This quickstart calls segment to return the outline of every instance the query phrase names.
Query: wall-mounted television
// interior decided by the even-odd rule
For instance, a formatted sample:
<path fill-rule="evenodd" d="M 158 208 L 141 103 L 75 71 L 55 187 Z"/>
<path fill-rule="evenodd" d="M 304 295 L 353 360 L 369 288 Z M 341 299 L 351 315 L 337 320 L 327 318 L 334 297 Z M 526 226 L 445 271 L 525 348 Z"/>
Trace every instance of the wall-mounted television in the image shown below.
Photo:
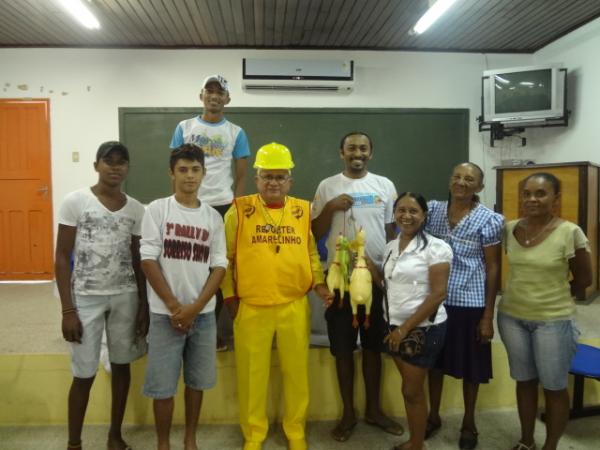
<path fill-rule="evenodd" d="M 482 95 L 483 123 L 514 123 L 541 122 L 551 119 L 560 119 L 565 116 L 566 86 L 566 70 L 559 64 L 544 65 L 501 69 L 487 70 L 483 72 Z"/>

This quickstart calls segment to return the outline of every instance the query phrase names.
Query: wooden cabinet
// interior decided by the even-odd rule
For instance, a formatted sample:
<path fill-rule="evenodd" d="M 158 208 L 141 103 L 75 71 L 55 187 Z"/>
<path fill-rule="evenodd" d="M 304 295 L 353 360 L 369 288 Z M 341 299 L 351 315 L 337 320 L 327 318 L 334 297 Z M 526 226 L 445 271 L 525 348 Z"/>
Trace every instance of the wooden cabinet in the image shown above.
<path fill-rule="evenodd" d="M 586 291 L 586 298 L 591 299 L 599 293 L 599 232 L 598 228 L 599 214 L 599 166 L 588 162 L 571 162 L 555 164 L 540 164 L 525 166 L 500 166 L 495 168 L 497 172 L 496 197 L 496 208 L 498 212 L 504 215 L 507 221 L 520 217 L 520 191 L 524 179 L 529 175 L 536 172 L 548 172 L 556 176 L 561 181 L 561 196 L 556 212 L 560 217 L 578 224 L 590 240 L 593 278 L 592 284 Z M 502 260 L 502 287 L 506 279 L 507 271 L 507 263 L 506 256 L 503 251 Z"/>

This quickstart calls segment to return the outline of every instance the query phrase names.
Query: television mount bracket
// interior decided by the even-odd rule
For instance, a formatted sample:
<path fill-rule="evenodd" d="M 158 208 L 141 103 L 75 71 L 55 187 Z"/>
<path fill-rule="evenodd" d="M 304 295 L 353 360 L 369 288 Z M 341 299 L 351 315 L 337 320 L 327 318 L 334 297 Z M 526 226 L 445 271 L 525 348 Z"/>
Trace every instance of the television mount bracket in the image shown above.
<path fill-rule="evenodd" d="M 490 131 L 490 146 L 494 148 L 494 142 L 498 140 L 502 140 L 506 137 L 511 137 L 524 132 L 526 128 L 535 128 L 560 127 L 568 126 L 568 120 L 571 110 L 565 110 L 565 116 L 559 119 L 546 119 L 541 123 L 537 122 L 534 124 L 521 123 L 517 125 L 512 126 L 499 122 L 483 122 L 483 116 L 478 116 L 476 120 L 480 123 L 478 127 L 480 132 L 486 131 Z M 522 146 L 526 146 L 526 138 L 521 136 Z"/>

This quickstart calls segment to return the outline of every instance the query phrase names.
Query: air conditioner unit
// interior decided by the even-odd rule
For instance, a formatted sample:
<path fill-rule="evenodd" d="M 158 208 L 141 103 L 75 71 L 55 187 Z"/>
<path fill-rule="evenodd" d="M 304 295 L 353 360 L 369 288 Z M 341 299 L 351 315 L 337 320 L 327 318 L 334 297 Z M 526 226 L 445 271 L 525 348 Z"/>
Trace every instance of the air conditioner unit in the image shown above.
<path fill-rule="evenodd" d="M 314 92 L 331 92 L 348 93 L 353 90 L 354 80 L 354 68 L 353 61 L 309 60 L 258 59 L 243 58 L 243 87 L 246 91 L 259 92 L 271 91 Z"/>

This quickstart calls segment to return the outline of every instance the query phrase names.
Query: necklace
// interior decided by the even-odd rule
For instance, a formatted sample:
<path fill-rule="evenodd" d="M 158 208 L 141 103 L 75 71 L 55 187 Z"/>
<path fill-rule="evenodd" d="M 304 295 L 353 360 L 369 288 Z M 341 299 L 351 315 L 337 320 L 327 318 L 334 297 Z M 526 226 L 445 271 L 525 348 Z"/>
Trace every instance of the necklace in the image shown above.
<path fill-rule="evenodd" d="M 275 221 L 268 211 L 268 207 L 261 201 L 260 202 L 262 212 L 265 219 L 267 223 L 267 231 L 272 231 L 277 237 L 277 241 L 279 241 L 279 236 L 281 232 L 281 226 L 283 219 L 285 215 L 285 209 L 287 202 L 287 196 L 284 202 L 283 207 L 281 209 L 281 215 L 278 222 Z M 279 254 L 280 248 L 279 242 L 275 246 L 275 253 Z"/>
<path fill-rule="evenodd" d="M 529 238 L 526 226 L 523 226 L 524 231 L 525 235 L 525 245 L 529 245 L 534 241 L 539 238 L 550 225 L 550 224 L 554 222 L 555 217 L 551 216 L 550 220 L 542 227 L 540 231 L 530 238 Z"/>

